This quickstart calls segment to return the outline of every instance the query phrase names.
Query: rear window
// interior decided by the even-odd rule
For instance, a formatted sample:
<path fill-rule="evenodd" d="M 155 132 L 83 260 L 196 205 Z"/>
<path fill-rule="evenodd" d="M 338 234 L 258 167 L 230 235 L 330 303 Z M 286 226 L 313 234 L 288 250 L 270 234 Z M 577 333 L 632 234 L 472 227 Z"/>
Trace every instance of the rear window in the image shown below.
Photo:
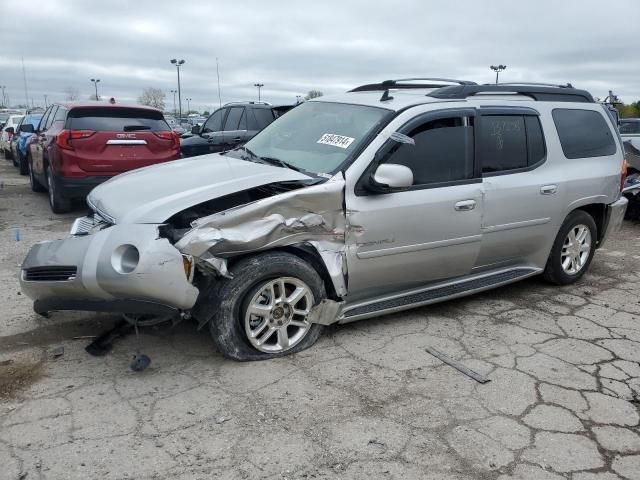
<path fill-rule="evenodd" d="M 604 117 L 596 111 L 577 109 L 554 109 L 552 113 L 554 121 L 565 157 L 571 159 L 614 155 L 616 151 L 616 145 L 610 129 Z"/>
<path fill-rule="evenodd" d="M 161 112 L 151 110 L 131 108 L 79 108 L 70 111 L 67 118 L 66 128 L 77 130 L 86 130 L 119 132 L 144 130 L 157 131 L 166 131 L 170 129 Z"/>
<path fill-rule="evenodd" d="M 260 130 L 264 128 L 272 122 L 274 121 L 274 115 L 272 110 L 264 108 L 265 109 L 259 109 L 257 108 L 252 110 L 254 114 L 257 122 L 257 129 Z"/>

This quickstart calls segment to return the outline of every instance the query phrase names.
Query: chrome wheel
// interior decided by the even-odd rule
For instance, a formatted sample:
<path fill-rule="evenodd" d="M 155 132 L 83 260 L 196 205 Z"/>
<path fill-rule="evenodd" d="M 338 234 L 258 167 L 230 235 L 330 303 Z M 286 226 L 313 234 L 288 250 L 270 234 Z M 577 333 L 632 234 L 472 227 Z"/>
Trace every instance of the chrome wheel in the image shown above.
<path fill-rule="evenodd" d="M 592 239 L 589 228 L 582 224 L 574 226 L 567 235 L 563 244 L 561 255 L 561 264 L 563 269 L 567 274 L 574 275 L 581 271 L 584 266 L 587 262 L 590 256 Z"/>
<path fill-rule="evenodd" d="M 284 352 L 294 347 L 306 336 L 312 325 L 306 319 L 314 303 L 314 298 L 310 288 L 301 280 L 291 277 L 282 277 L 264 282 L 249 301 L 244 319 L 244 324 L 246 335 L 251 345 L 260 351 L 268 353 Z"/>

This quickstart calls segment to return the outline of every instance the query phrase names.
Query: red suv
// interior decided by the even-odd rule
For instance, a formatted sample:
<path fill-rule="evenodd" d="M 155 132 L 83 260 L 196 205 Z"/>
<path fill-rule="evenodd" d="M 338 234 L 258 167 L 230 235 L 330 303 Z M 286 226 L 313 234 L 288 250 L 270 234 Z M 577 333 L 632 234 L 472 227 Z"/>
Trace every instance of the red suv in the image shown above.
<path fill-rule="evenodd" d="M 70 210 L 72 200 L 86 197 L 93 187 L 120 173 L 158 163 L 178 159 L 180 146 L 178 135 L 172 131 L 159 109 L 135 105 L 88 103 L 54 104 L 47 109 L 30 141 L 27 151 L 27 160 L 32 191 L 48 191 L 51 208 L 56 213 L 62 213 Z"/>

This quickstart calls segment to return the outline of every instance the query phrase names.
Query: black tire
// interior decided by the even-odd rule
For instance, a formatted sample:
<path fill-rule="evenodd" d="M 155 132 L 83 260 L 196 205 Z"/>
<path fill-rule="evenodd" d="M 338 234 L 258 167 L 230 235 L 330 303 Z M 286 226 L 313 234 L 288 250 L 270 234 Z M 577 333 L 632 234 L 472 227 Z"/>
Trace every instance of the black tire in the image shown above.
<path fill-rule="evenodd" d="M 316 304 L 326 297 L 323 281 L 313 267 L 295 255 L 284 252 L 270 252 L 242 259 L 231 268 L 233 278 L 215 282 L 212 294 L 216 297 L 216 306 L 210 321 L 210 332 L 217 350 L 227 358 L 242 361 L 250 361 L 263 360 L 298 352 L 312 346 L 322 333 L 323 325 L 312 324 L 304 337 L 290 349 L 275 353 L 267 353 L 259 350 L 250 344 L 244 329 L 243 320 L 250 300 L 264 282 L 280 277 L 292 277 L 300 280 L 308 286 L 312 293 Z"/>
<path fill-rule="evenodd" d="M 61 194 L 56 187 L 56 184 L 53 178 L 49 167 L 47 166 L 45 169 L 45 176 L 47 180 L 47 184 L 48 196 L 51 209 L 55 213 L 68 213 L 71 209 L 71 201 L 62 197 Z"/>
<path fill-rule="evenodd" d="M 558 232 L 542 276 L 548 282 L 558 285 L 567 285 L 575 282 L 581 278 L 588 269 L 594 256 L 597 238 L 597 227 L 592 216 L 582 210 L 575 210 L 568 215 Z M 562 252 L 565 241 L 571 230 L 581 225 L 587 226 L 591 237 L 591 247 L 587 258 L 583 265 L 576 273 L 570 274 L 562 267 Z"/>
<path fill-rule="evenodd" d="M 625 212 L 625 219 L 630 220 L 640 220 L 640 195 L 633 195 L 629 194 L 625 196 L 627 197 L 629 204 L 628 202 L 627 208 Z"/>
<path fill-rule="evenodd" d="M 34 192 L 45 192 L 46 188 L 42 185 L 40 183 L 34 176 L 33 173 L 32 164 L 30 160 L 27 165 L 28 167 L 28 173 L 30 182 L 31 190 Z"/>
<path fill-rule="evenodd" d="M 20 151 L 16 147 L 16 154 L 14 155 L 12 155 L 12 162 L 15 167 L 19 167 L 21 155 Z"/>
<path fill-rule="evenodd" d="M 11 151 L 6 149 L 4 149 L 4 157 L 5 159 L 10 160 L 12 158 Z"/>
<path fill-rule="evenodd" d="M 30 161 L 30 156 L 28 152 L 26 156 L 20 155 L 19 161 L 18 162 L 18 166 L 20 175 L 26 176 L 29 172 L 29 168 L 28 165 Z"/>

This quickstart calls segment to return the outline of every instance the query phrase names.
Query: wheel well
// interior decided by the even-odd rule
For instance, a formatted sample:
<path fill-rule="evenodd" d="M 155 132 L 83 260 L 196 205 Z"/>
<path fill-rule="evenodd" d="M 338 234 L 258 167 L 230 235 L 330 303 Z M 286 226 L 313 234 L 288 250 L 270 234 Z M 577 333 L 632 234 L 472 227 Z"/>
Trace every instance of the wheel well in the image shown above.
<path fill-rule="evenodd" d="M 310 264 L 320 276 L 325 286 L 326 293 L 329 299 L 338 301 L 342 299 L 336 292 L 333 282 L 325 265 L 317 250 L 310 246 L 300 245 L 288 246 L 257 252 L 250 255 L 256 255 L 269 252 L 278 251 L 283 251 L 295 255 Z M 239 256 L 228 259 L 228 266 L 229 268 L 238 260 L 246 256 Z"/>
<path fill-rule="evenodd" d="M 597 203 L 595 204 L 590 204 L 582 206 L 575 210 L 582 210 L 589 214 L 594 220 L 596 224 L 597 230 L 597 239 L 598 245 L 602 238 L 606 224 L 606 204 Z"/>

